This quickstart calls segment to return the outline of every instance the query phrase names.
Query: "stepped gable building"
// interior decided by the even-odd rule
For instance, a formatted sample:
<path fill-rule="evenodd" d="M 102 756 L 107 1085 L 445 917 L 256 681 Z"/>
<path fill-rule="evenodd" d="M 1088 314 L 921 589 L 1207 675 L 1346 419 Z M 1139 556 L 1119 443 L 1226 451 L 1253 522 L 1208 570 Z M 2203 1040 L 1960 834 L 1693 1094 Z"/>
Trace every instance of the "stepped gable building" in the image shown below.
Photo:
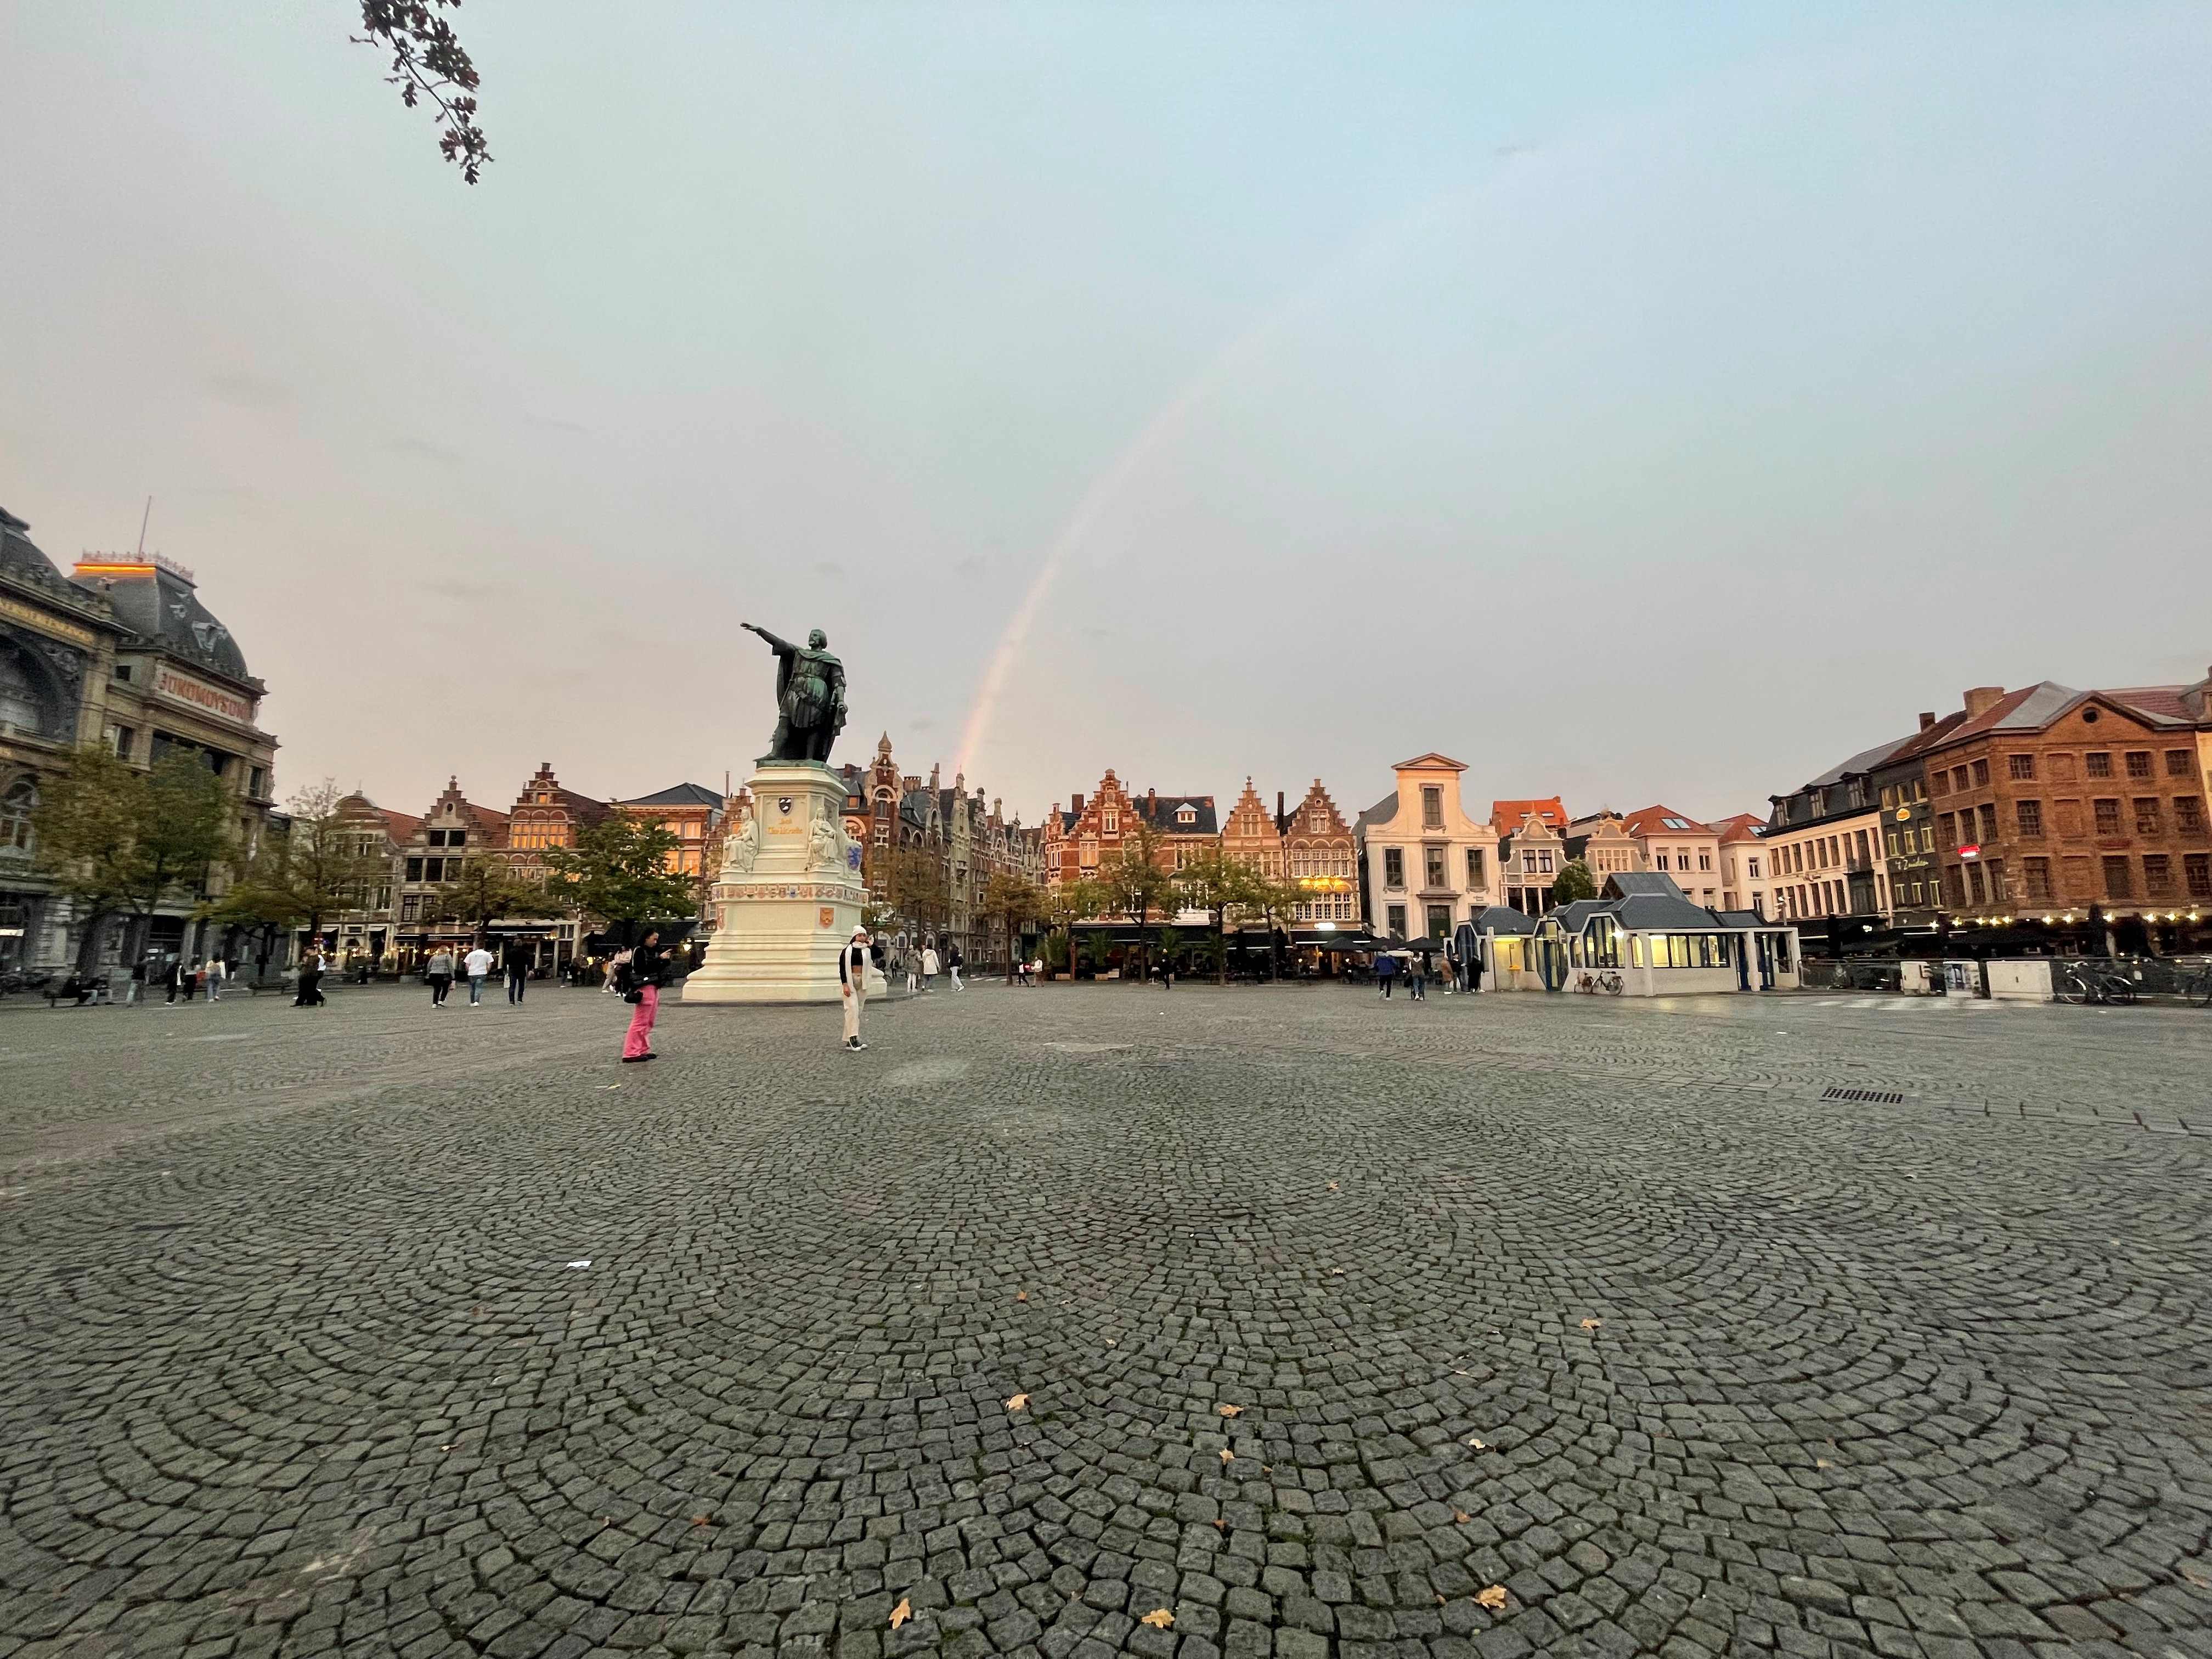
<path fill-rule="evenodd" d="M 1500 842 L 1493 825 L 1473 821 L 1462 805 L 1460 780 L 1466 764 L 1432 751 L 1396 764 L 1396 788 L 1358 817 L 1352 829 L 1358 843 L 1365 917 L 1371 929 L 1392 937 L 1441 939 L 1497 901 Z"/>
<path fill-rule="evenodd" d="M 417 820 L 413 833 L 398 848 L 398 910 L 392 935 L 398 967 L 404 971 L 418 965 L 440 943 L 465 948 L 474 941 L 471 931 L 447 916 L 447 884 L 471 854 L 505 852 L 509 825 L 507 814 L 468 801 L 453 775 L 446 787 Z"/>
<path fill-rule="evenodd" d="M 1632 873 L 1646 868 L 1645 854 L 1619 816 L 1607 811 L 1571 822 L 1564 840 L 1567 859 L 1583 863 L 1591 872 L 1595 884 L 1601 889 L 1608 874 Z"/>
<path fill-rule="evenodd" d="M 1257 793 L 1250 776 L 1221 829 L 1220 843 L 1223 854 L 1242 862 L 1273 881 L 1285 878 L 1285 849 L 1278 817 L 1281 803 L 1279 794 L 1277 813 L 1271 813 Z"/>
<path fill-rule="evenodd" d="M 64 764 L 71 748 L 97 741 L 142 769 L 173 752 L 190 755 L 226 781 L 236 799 L 241 858 L 284 821 L 271 807 L 276 740 L 257 725 L 264 684 L 251 673 L 237 641 L 199 599 L 193 573 L 159 555 L 85 556 L 67 579 L 30 538 L 27 521 L 0 509 L 0 968 L 122 969 L 135 943 L 191 957 L 229 945 L 209 921 L 194 915 L 202 896 L 180 896 L 163 904 L 133 942 L 125 917 L 104 918 L 87 939 L 84 918 L 35 868 L 33 819 L 41 779 Z M 221 893 L 229 872 L 212 872 L 205 897 Z"/>
<path fill-rule="evenodd" d="M 539 867 L 541 861 L 534 855 L 549 848 L 571 848 L 576 845 L 577 830 L 607 819 L 616 809 L 611 805 L 561 787 L 549 761 L 523 787 L 508 814 L 505 849 L 515 856 L 512 861 L 526 870 Z"/>
<path fill-rule="evenodd" d="M 1325 925 L 1329 928 L 1346 927 L 1357 922 L 1360 913 L 1358 842 L 1318 777 L 1294 811 L 1284 812 L 1279 794 L 1277 823 L 1283 846 L 1286 876 L 1299 887 L 1303 895 L 1293 914 L 1296 921 L 1309 926 Z"/>
<path fill-rule="evenodd" d="M 1088 798 L 1083 793 L 1071 794 L 1069 808 L 1063 811 L 1056 803 L 1047 821 L 1046 855 L 1048 884 L 1055 885 L 1096 875 L 1103 860 L 1117 853 L 1127 827 L 1137 821 L 1137 807 L 1110 767 Z"/>

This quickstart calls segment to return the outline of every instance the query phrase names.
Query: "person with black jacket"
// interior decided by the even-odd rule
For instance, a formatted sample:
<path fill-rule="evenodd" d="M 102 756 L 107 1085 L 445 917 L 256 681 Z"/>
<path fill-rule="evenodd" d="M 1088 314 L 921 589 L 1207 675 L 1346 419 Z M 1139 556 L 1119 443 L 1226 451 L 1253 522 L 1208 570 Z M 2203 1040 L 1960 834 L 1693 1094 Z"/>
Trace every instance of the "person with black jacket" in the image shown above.
<path fill-rule="evenodd" d="M 631 952 L 628 970 L 625 999 L 635 1003 L 635 1010 L 626 1035 L 623 1057 L 623 1063 L 650 1061 L 657 1057 L 649 1045 L 657 1012 L 659 996 L 667 974 L 665 953 L 659 945 L 658 931 L 649 931 Z"/>
<path fill-rule="evenodd" d="M 854 1052 L 868 1047 L 860 1037 L 860 1011 L 865 999 L 865 979 L 869 959 L 870 936 L 865 927 L 857 927 L 848 945 L 841 949 L 839 968 L 843 1025 L 843 1048 Z"/>

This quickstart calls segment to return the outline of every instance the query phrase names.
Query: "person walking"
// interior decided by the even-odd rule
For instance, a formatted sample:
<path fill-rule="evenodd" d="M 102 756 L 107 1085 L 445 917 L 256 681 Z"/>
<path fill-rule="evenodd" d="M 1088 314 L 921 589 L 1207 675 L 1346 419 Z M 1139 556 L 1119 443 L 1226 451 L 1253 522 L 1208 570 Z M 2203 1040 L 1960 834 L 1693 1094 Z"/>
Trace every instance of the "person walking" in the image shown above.
<path fill-rule="evenodd" d="M 469 981 L 470 1006 L 480 1006 L 484 980 L 490 972 L 494 960 L 490 952 L 480 943 L 466 954 L 463 964 Z"/>
<path fill-rule="evenodd" d="M 294 1006 L 319 1006 L 325 1005 L 325 1000 L 319 987 L 324 970 L 324 959 L 319 951 L 311 947 L 302 957 L 300 963 L 297 989 Z"/>
<path fill-rule="evenodd" d="M 860 1036 L 860 1015 L 865 999 L 865 975 L 869 956 L 869 935 L 864 927 L 856 928 L 847 946 L 841 951 L 839 973 L 842 1019 L 842 1047 L 848 1051 L 859 1051 L 867 1047 Z"/>
<path fill-rule="evenodd" d="M 951 988 L 956 991 L 964 991 L 965 988 L 961 980 L 961 972 L 965 961 L 957 942 L 949 945 L 945 961 Z"/>
<path fill-rule="evenodd" d="M 1468 994 L 1472 994 L 1480 991 L 1485 966 L 1479 941 L 1468 953 L 1467 965 Z"/>
<path fill-rule="evenodd" d="M 165 989 L 165 1006 L 173 1005 L 176 1000 L 181 976 L 181 963 L 177 957 L 164 954 L 159 975 Z"/>
<path fill-rule="evenodd" d="M 222 956 L 218 955 L 208 960 L 204 975 L 207 1002 L 211 1005 L 219 1002 L 222 988 L 227 977 L 225 964 Z"/>
<path fill-rule="evenodd" d="M 505 975 L 507 1000 L 510 1005 L 520 1005 L 524 1000 L 529 969 L 527 957 L 519 949 L 511 948 L 506 958 Z"/>
<path fill-rule="evenodd" d="M 149 969 L 149 959 L 143 952 L 133 963 L 130 975 L 125 1006 L 134 1006 L 138 1003 L 143 993 Z"/>
<path fill-rule="evenodd" d="M 1375 972 L 1378 985 L 1378 995 L 1384 1000 L 1390 1000 L 1398 970 L 1397 958 L 1388 951 L 1378 954 L 1375 963 Z"/>
<path fill-rule="evenodd" d="M 426 977 L 431 991 L 433 1008 L 443 1008 L 454 976 L 454 961 L 452 950 L 441 945 L 428 958 Z"/>
<path fill-rule="evenodd" d="M 939 970 L 940 963 L 939 955 L 933 944 L 924 946 L 921 955 L 921 970 L 922 988 L 923 993 L 933 993 L 935 977 Z"/>
<path fill-rule="evenodd" d="M 622 1058 L 624 1063 L 641 1063 L 658 1058 L 650 1047 L 660 990 L 665 974 L 665 957 L 659 945 L 658 931 L 649 931 L 642 941 L 629 952 L 626 973 L 625 1000 L 635 1004 L 635 1010 L 627 1030 Z"/>
<path fill-rule="evenodd" d="M 915 994 L 920 988 L 920 957 L 910 945 L 901 948 L 897 960 L 902 963 L 908 994 Z"/>
<path fill-rule="evenodd" d="M 1424 950 L 1413 959 L 1409 986 L 1409 1000 L 1425 1000 L 1426 984 L 1433 971 L 1433 957 L 1431 952 Z"/>

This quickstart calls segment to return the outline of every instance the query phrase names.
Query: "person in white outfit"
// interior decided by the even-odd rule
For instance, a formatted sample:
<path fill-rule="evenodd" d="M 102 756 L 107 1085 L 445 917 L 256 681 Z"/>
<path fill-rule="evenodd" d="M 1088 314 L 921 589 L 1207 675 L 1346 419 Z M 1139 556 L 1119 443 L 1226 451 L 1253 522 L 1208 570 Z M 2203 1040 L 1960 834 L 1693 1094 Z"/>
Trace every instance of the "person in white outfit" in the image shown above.
<path fill-rule="evenodd" d="M 938 952 L 933 945 L 926 945 L 921 954 L 921 969 L 922 988 L 924 992 L 933 992 L 935 977 L 939 970 L 940 962 Z"/>
<path fill-rule="evenodd" d="M 860 1012 L 865 999 L 866 975 L 869 957 L 869 936 L 865 928 L 857 928 L 847 945 L 841 951 L 839 973 L 843 1027 L 842 1047 L 848 1050 L 860 1050 L 867 1047 L 860 1036 Z"/>
<path fill-rule="evenodd" d="M 213 1004 L 220 1001 L 221 993 L 227 976 L 226 964 L 222 957 L 219 955 L 210 959 L 205 970 L 204 981 L 207 1003 Z"/>
<path fill-rule="evenodd" d="M 469 981 L 471 1006 L 480 1006 L 483 983 L 493 965 L 493 956 L 481 944 L 467 953 L 463 963 Z"/>

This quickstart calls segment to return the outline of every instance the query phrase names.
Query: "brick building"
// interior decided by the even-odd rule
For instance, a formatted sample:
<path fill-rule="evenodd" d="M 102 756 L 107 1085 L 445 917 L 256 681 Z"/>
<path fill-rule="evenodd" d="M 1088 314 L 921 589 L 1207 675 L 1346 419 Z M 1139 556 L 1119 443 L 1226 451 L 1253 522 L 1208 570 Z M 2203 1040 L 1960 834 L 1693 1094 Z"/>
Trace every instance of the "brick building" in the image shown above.
<path fill-rule="evenodd" d="M 1304 893 L 1295 910 L 1294 920 L 1305 925 L 1326 924 L 1331 929 L 1350 927 L 1359 920 L 1358 842 L 1352 827 L 1346 822 L 1318 777 L 1294 811 L 1277 814 L 1287 876 Z"/>
<path fill-rule="evenodd" d="M 2206 816 L 2207 774 L 2201 742 L 2203 684 L 2081 691 L 2047 681 L 2017 691 L 1984 686 L 1966 692 L 1961 720 L 1923 753 L 1927 791 L 1948 912 L 1967 923 L 2008 925 L 2027 915 L 2061 927 L 2095 928 L 2112 927 L 2123 950 L 2151 939 L 2172 949 L 2201 931 L 2195 927 L 2212 902 L 2212 828 Z"/>
<path fill-rule="evenodd" d="M 1221 829 L 1220 845 L 1224 854 L 1242 862 L 1272 880 L 1281 880 L 1285 874 L 1285 849 L 1277 813 L 1269 811 L 1257 793 L 1249 776 Z"/>

